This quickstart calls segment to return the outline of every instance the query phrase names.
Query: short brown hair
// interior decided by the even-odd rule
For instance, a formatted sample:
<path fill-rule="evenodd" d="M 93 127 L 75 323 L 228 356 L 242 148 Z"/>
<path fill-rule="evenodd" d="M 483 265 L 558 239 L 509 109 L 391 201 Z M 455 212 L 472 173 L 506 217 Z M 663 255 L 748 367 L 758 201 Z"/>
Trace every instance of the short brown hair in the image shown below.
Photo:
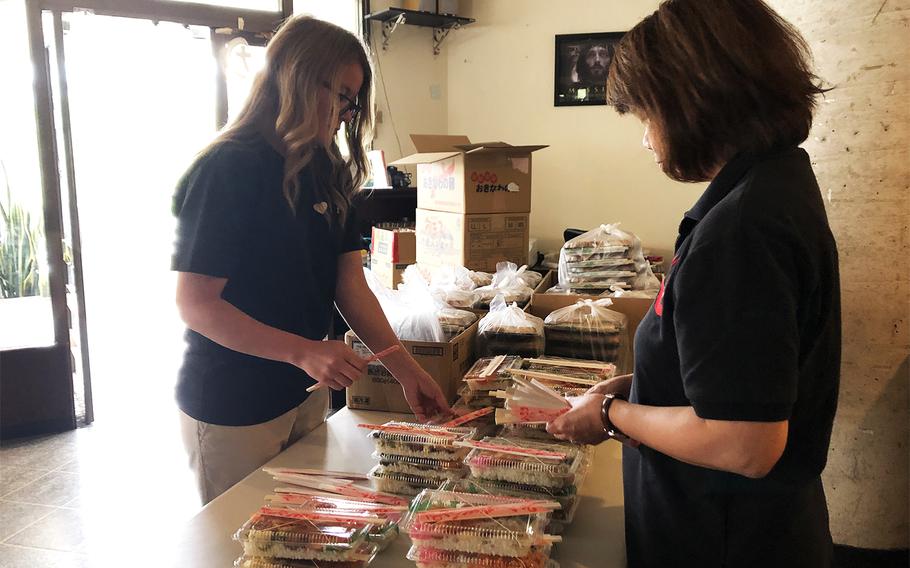
<path fill-rule="evenodd" d="M 706 181 L 714 169 L 739 151 L 762 152 L 778 146 L 796 146 L 807 138 L 811 127 L 816 96 L 824 92 L 809 65 L 811 58 L 807 44 L 796 29 L 760 0 L 668 0 L 626 34 L 620 42 L 610 68 L 607 84 L 607 101 L 621 114 L 631 112 L 645 117 L 655 125 L 663 145 L 662 167 L 667 176 L 680 181 Z"/>

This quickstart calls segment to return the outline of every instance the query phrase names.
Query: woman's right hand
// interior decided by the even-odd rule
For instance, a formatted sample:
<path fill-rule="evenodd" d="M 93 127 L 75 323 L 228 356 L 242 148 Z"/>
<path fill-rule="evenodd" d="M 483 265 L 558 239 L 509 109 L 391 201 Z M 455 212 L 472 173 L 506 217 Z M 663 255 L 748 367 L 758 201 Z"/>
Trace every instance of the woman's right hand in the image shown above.
<path fill-rule="evenodd" d="M 630 393 L 633 374 L 627 374 L 614 377 L 610 379 L 601 382 L 589 389 L 585 394 L 599 394 L 603 395 L 610 394 L 618 394 L 628 398 Z"/>
<path fill-rule="evenodd" d="M 318 382 L 334 390 L 341 390 L 352 385 L 356 380 L 360 379 L 367 367 L 367 361 L 359 356 L 347 345 L 343 342 L 334 340 L 324 341 L 304 340 L 299 352 L 295 356 L 291 362 L 296 366 L 304 370 L 307 374 Z"/>

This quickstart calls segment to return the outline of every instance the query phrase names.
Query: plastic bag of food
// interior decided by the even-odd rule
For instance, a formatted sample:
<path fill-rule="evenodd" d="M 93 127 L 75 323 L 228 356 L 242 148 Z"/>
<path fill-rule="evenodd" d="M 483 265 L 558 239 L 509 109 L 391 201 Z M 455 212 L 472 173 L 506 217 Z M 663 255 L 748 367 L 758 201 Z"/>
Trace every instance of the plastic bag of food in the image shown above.
<path fill-rule="evenodd" d="M 438 301 L 433 297 L 424 281 L 414 278 L 407 284 L 401 283 L 398 290 L 392 290 L 384 287 L 369 270 L 365 270 L 365 275 L 369 287 L 379 302 L 390 325 L 400 339 L 406 340 L 440 342 L 445 341 L 445 335 L 437 315 L 439 307 Z"/>
<path fill-rule="evenodd" d="M 627 318 L 624 314 L 608 309 L 613 303 L 609 298 L 595 300 L 580 300 L 574 304 L 554 311 L 544 319 L 547 355 L 579 359 L 584 359 L 615 363 L 617 367 L 624 368 L 628 360 L 628 343 Z"/>
<path fill-rule="evenodd" d="M 476 308 L 486 309 L 490 306 L 490 302 L 498 295 L 502 295 L 505 303 L 515 303 L 523 307 L 530 299 L 533 289 L 527 283 L 524 274 L 526 266 L 519 267 L 513 262 L 498 262 L 497 270 L 490 285 L 477 288 L 474 292 L 477 296 Z"/>
<path fill-rule="evenodd" d="M 618 223 L 603 225 L 567 241 L 561 250 L 558 275 L 560 286 L 575 293 L 597 295 L 607 291 L 649 288 L 660 285 L 651 271 L 650 265 L 643 255 L 640 240 L 633 234 L 621 231 Z"/>
<path fill-rule="evenodd" d="M 477 357 L 501 355 L 516 355 L 526 357 L 537 357 L 544 353 L 545 341 L 543 320 L 524 311 L 515 303 L 507 304 L 503 296 L 497 295 L 490 304 L 490 312 L 479 321 L 477 337 Z"/>
<path fill-rule="evenodd" d="M 402 282 L 406 284 L 427 285 L 435 298 L 441 303 L 453 308 L 473 308 L 477 300 L 474 291 L 475 285 L 470 275 L 470 271 L 463 267 L 457 266 L 442 266 L 430 270 L 420 265 L 415 264 L 407 267 L 402 276 Z"/>

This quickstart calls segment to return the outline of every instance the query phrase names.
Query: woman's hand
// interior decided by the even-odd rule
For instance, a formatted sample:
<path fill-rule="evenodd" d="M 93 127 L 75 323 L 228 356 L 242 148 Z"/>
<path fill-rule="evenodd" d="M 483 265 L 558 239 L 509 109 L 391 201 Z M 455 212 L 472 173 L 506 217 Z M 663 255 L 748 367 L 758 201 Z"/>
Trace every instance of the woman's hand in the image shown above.
<path fill-rule="evenodd" d="M 628 374 L 615 377 L 601 382 L 589 389 L 585 394 L 599 394 L 603 395 L 610 394 L 618 394 L 628 398 L 631 388 L 633 374 Z"/>
<path fill-rule="evenodd" d="M 399 378 L 407 403 L 420 422 L 432 421 L 437 422 L 445 421 L 454 415 L 439 385 L 425 371 L 421 370 L 409 376 L 403 376 Z"/>
<path fill-rule="evenodd" d="M 308 375 L 320 383 L 334 390 L 341 390 L 352 385 L 357 380 L 361 378 L 367 366 L 366 360 L 357 355 L 351 348 L 341 341 L 321 341 L 305 340 L 300 350 L 293 359 L 291 363 L 307 372 Z"/>
<path fill-rule="evenodd" d="M 573 408 L 554 421 L 547 424 L 547 432 L 560 439 L 583 444 L 597 444 L 607 439 L 601 417 L 601 409 L 605 398 L 603 394 L 593 393 L 568 399 Z"/>

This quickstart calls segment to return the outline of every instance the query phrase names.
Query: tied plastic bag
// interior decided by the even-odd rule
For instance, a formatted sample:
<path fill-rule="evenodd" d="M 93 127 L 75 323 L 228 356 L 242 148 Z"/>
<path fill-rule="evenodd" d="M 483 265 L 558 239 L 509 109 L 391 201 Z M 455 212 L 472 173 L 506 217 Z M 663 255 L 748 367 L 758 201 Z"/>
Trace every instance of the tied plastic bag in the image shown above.
<path fill-rule="evenodd" d="M 365 275 L 369 288 L 377 298 L 390 325 L 400 339 L 418 341 L 441 342 L 445 341 L 445 334 L 437 316 L 438 302 L 430 292 L 429 288 L 422 279 L 414 278 L 406 285 L 403 281 L 397 290 L 386 289 L 369 270 L 365 268 Z"/>
<path fill-rule="evenodd" d="M 490 312 L 479 321 L 477 337 L 477 357 L 501 355 L 515 355 L 525 357 L 537 357 L 544 354 L 545 341 L 543 320 L 524 311 L 514 303 L 508 305 L 502 295 L 497 295 L 490 304 Z"/>
<path fill-rule="evenodd" d="M 491 306 L 491 302 L 497 295 L 501 295 L 506 303 L 515 303 L 522 307 L 529 301 L 533 290 L 527 283 L 525 273 L 527 269 L 526 264 L 520 267 L 516 264 L 511 262 L 498 262 L 497 270 L 490 285 L 477 288 L 475 292 L 477 299 L 476 308 L 485 309 Z"/>
<path fill-rule="evenodd" d="M 574 293 L 596 295 L 609 291 L 659 288 L 659 282 L 654 276 L 649 264 L 643 255 L 640 240 L 633 234 L 621 231 L 618 223 L 603 225 L 567 241 L 561 250 L 558 273 L 560 286 L 570 290 Z"/>
<path fill-rule="evenodd" d="M 629 361 L 629 347 L 627 319 L 624 314 L 608 309 L 613 303 L 610 298 L 595 300 L 580 300 L 574 304 L 554 311 L 544 319 L 547 355 L 614 363 L 620 368 L 626 368 Z"/>
<path fill-rule="evenodd" d="M 469 270 L 460 266 L 442 266 L 430 270 L 425 267 L 415 264 L 407 267 L 402 276 L 402 281 L 405 285 L 419 282 L 429 286 L 430 291 L 439 302 L 453 308 L 473 308 L 478 300 L 473 290 L 475 286 Z"/>

